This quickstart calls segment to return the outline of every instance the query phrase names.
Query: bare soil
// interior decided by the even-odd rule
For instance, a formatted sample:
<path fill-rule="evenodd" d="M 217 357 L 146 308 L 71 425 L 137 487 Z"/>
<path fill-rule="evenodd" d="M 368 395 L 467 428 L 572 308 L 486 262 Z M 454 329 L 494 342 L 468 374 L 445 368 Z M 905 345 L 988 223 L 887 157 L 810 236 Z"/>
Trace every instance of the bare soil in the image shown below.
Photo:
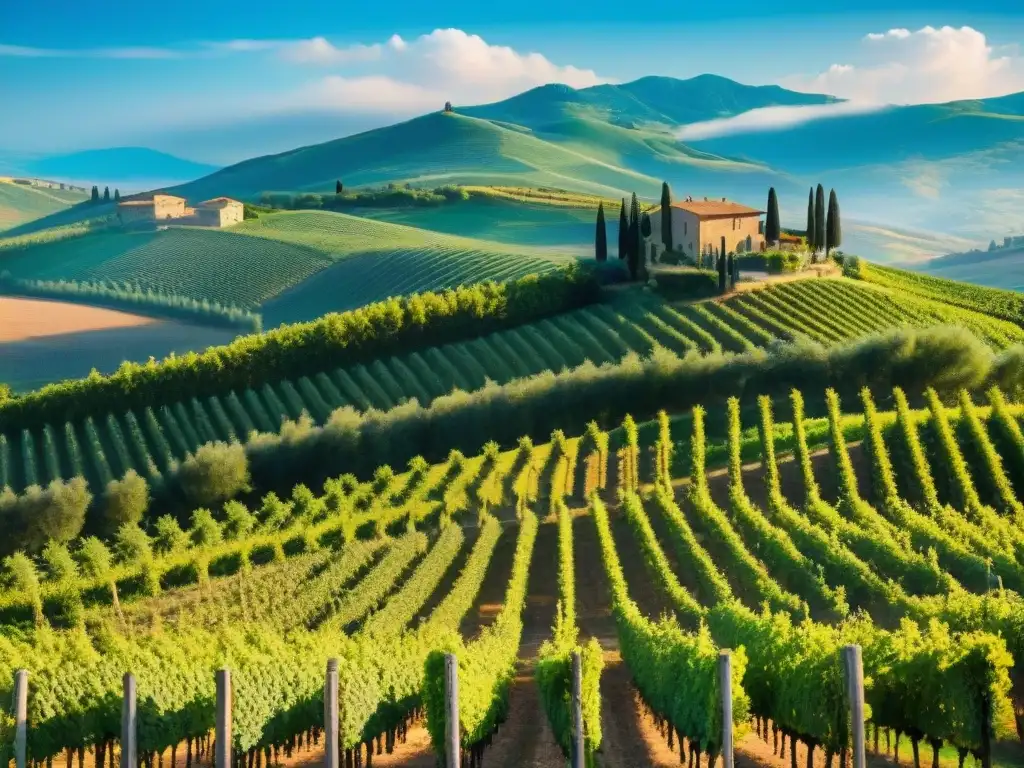
<path fill-rule="evenodd" d="M 84 331 L 104 330 L 153 324 L 157 321 L 151 318 L 119 311 L 88 306 L 80 304 L 46 300 L 4 297 L 0 297 L 0 342 L 12 342 Z"/>
<path fill-rule="evenodd" d="M 72 303 L 0 297 L 0 356 L 4 381 L 18 390 L 31 389 L 53 381 L 87 376 L 93 368 L 103 373 L 112 373 L 126 360 L 145 362 L 152 356 L 159 360 L 173 352 L 179 354 L 228 343 L 238 334 L 231 330 L 160 320 L 133 314 Z"/>

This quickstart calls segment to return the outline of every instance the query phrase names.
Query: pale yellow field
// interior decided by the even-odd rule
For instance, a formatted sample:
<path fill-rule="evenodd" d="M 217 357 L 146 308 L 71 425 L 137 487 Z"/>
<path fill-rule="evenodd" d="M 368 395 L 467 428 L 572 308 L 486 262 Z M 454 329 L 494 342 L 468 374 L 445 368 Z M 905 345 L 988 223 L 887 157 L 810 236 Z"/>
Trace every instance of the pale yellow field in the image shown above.
<path fill-rule="evenodd" d="M 23 341 L 30 339 L 81 332 L 131 327 L 153 324 L 158 321 L 151 318 L 118 311 L 70 303 L 45 300 L 0 297 L 0 343 Z"/>
<path fill-rule="evenodd" d="M 235 331 L 150 318 L 123 312 L 63 302 L 0 297 L 0 382 L 8 384 L 17 392 L 24 392 L 55 381 L 87 376 L 93 368 L 104 374 L 113 373 L 123 361 L 144 362 L 152 357 L 159 360 L 172 353 L 181 354 L 227 343 L 237 335 Z"/>

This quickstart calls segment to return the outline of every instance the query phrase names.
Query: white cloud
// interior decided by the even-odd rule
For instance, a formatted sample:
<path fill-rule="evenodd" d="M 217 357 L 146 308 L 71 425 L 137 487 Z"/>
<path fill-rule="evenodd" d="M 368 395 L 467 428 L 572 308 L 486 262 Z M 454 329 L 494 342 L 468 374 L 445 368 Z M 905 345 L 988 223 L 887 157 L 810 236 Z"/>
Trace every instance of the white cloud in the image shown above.
<path fill-rule="evenodd" d="M 281 57 L 295 63 L 322 65 L 337 65 L 363 61 L 374 61 L 380 59 L 386 45 L 391 46 L 398 50 L 405 44 L 396 34 L 384 45 L 379 44 L 367 45 L 359 44 L 338 48 L 323 37 L 319 37 L 287 43 L 281 46 Z"/>
<path fill-rule="evenodd" d="M 676 136 L 682 141 L 708 139 L 737 134 L 789 129 L 808 122 L 855 114 L 863 114 L 885 108 L 882 104 L 852 101 L 818 105 L 770 107 L 755 109 L 734 116 L 684 125 L 676 131 Z"/>
<path fill-rule="evenodd" d="M 120 59 L 162 59 L 179 58 L 183 52 L 168 48 L 141 46 L 77 49 L 52 49 L 14 45 L 0 44 L 0 56 L 14 57 L 49 58 L 97 58 Z"/>
<path fill-rule="evenodd" d="M 958 100 L 986 98 L 1024 90 L 1024 59 L 1015 48 L 998 50 L 991 46 L 983 33 L 970 27 L 936 27 L 927 26 L 915 31 L 899 28 L 882 33 L 869 33 L 863 38 L 856 62 L 833 65 L 825 71 L 813 76 L 795 76 L 783 79 L 782 85 L 802 91 L 827 93 L 850 99 L 897 104 L 939 103 Z"/>
<path fill-rule="evenodd" d="M 437 103 L 474 104 L 503 99 L 534 87 L 555 82 L 579 88 L 610 82 L 588 69 L 557 65 L 538 52 L 521 53 L 510 47 L 490 44 L 480 37 L 457 29 L 438 29 L 408 41 L 396 34 L 385 41 L 366 44 L 336 45 L 322 36 L 302 40 L 246 39 L 202 42 L 164 48 L 146 47 L 71 49 L 52 49 L 0 44 L 0 56 L 99 58 L 203 58 L 228 55 L 265 53 L 292 64 L 336 70 L 328 76 L 275 98 L 274 111 L 295 108 L 383 112 L 411 115 Z"/>
<path fill-rule="evenodd" d="M 309 93 L 322 93 L 325 107 L 342 107 L 346 95 L 353 94 L 363 108 L 396 104 L 396 93 L 408 96 L 417 109 L 441 99 L 463 104 L 471 104 L 503 99 L 533 87 L 550 83 L 560 83 L 579 88 L 608 82 L 591 70 L 556 65 L 539 53 L 521 53 L 509 47 L 489 44 L 479 36 L 456 29 L 439 29 L 408 41 L 395 34 L 384 43 L 338 47 L 321 37 L 285 44 L 280 51 L 281 57 L 295 63 L 363 69 L 329 78 Z M 380 86 L 379 95 L 365 85 Z"/>
<path fill-rule="evenodd" d="M 445 99 L 444 94 L 413 84 L 404 82 L 382 75 L 373 75 L 348 78 L 336 75 L 331 75 L 300 89 L 294 97 L 276 105 L 275 111 L 288 111 L 329 109 L 362 113 L 415 114 L 442 104 Z"/>

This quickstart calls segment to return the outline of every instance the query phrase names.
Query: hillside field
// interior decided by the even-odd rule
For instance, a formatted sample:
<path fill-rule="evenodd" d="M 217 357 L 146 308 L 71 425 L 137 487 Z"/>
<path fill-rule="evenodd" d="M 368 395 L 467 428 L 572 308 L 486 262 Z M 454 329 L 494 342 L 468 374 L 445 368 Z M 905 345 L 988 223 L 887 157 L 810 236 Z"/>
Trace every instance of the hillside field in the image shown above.
<path fill-rule="evenodd" d="M 572 259 L 572 254 L 553 249 L 469 239 L 332 212 L 296 211 L 265 215 L 224 230 L 175 227 L 161 231 L 138 232 L 104 231 L 58 241 L 32 243 L 23 248 L 0 252 L 0 267 L 17 279 L 111 281 L 245 309 L 267 308 L 272 324 L 298 321 L 376 301 L 393 295 L 547 271 Z M 321 271 L 315 282 L 294 293 L 286 292 Z"/>
<path fill-rule="evenodd" d="M 637 294 L 465 342 L 429 348 L 344 369 L 329 370 L 236 392 L 210 392 L 209 396 L 155 406 L 136 413 L 95 413 L 83 422 L 46 425 L 43 429 L 15 429 L 0 435 L 0 484 L 19 490 L 33 484 L 83 474 L 95 490 L 132 469 L 154 481 L 171 466 L 206 442 L 247 440 L 252 432 L 277 433 L 285 422 L 307 414 L 317 424 L 325 424 L 334 410 L 349 405 L 359 411 L 374 409 L 386 412 L 414 398 L 423 406 L 455 390 L 474 392 L 491 382 L 502 384 L 548 371 L 563 372 L 589 361 L 595 364 L 616 363 L 629 354 L 647 356 L 660 347 L 682 357 L 689 353 L 735 353 L 768 346 L 774 341 L 812 340 L 828 346 L 891 327 L 906 326 L 925 328 L 954 323 L 970 329 L 997 350 L 1024 342 L 1024 328 L 928 300 L 917 300 L 860 282 L 823 278 L 780 283 L 720 300 L 680 305 Z"/>
<path fill-rule="evenodd" d="M 0 181 L 0 233 L 70 208 L 76 204 L 85 201 L 88 197 L 85 193 L 77 191 L 46 188 Z"/>

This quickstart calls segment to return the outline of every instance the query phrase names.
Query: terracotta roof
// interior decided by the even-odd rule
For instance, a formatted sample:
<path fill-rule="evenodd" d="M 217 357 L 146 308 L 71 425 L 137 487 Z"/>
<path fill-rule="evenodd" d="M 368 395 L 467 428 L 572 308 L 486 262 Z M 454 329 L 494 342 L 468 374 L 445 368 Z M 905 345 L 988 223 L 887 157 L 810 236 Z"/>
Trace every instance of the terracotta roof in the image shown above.
<path fill-rule="evenodd" d="M 765 212 L 741 204 L 723 199 L 709 200 L 704 200 L 686 200 L 673 203 L 673 207 L 688 211 L 700 217 L 725 216 L 734 216 L 738 217 L 760 215 Z"/>
<path fill-rule="evenodd" d="M 787 242 L 798 243 L 802 241 L 802 238 L 798 236 L 785 233 L 781 233 L 779 238 L 780 242 Z"/>
<path fill-rule="evenodd" d="M 135 206 L 147 206 L 154 207 L 154 200 L 128 200 L 119 202 L 118 207 Z"/>

